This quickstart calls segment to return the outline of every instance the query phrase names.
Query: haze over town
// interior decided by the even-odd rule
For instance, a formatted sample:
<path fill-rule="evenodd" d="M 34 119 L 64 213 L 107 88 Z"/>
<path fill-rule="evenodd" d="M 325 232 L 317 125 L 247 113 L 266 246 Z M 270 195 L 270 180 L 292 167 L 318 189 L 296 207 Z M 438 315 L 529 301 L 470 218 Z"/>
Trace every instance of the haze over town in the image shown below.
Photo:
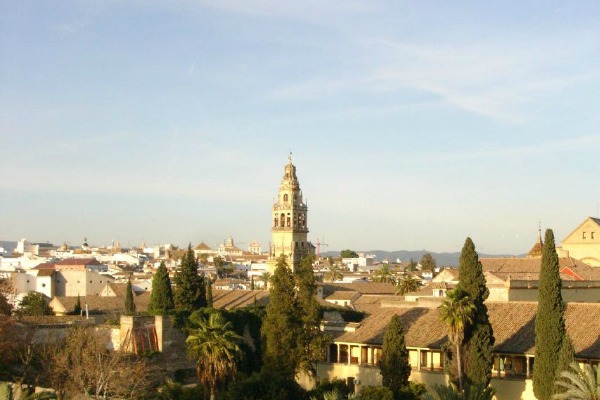
<path fill-rule="evenodd" d="M 309 209 L 309 239 L 326 241 L 331 249 L 460 251 L 466 235 L 473 238 L 478 251 L 489 254 L 523 254 L 536 241 L 538 226 L 553 228 L 559 243 L 586 216 L 599 216 L 600 184 L 598 114 L 600 7 L 596 2 L 534 4 L 528 2 L 490 3 L 306 1 L 188 1 L 175 3 L 158 1 L 121 1 L 4 2 L 0 7 L 0 148 L 0 239 L 81 243 L 85 235 L 94 246 L 118 240 L 125 246 L 164 243 L 221 243 L 230 235 L 241 245 L 257 239 L 265 249 L 270 238 L 271 208 L 290 150 Z"/>

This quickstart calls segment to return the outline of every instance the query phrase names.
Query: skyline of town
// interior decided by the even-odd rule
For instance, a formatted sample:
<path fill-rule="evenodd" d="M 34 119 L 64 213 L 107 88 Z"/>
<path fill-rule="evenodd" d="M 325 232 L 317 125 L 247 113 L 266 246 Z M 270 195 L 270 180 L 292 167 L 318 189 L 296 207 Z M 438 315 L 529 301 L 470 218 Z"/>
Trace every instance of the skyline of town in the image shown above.
<path fill-rule="evenodd" d="M 291 150 L 308 211 L 308 240 L 329 243 L 328 249 L 459 251 L 468 235 L 481 254 L 524 254 L 536 240 L 539 225 L 553 229 L 559 242 L 586 216 L 600 217 L 600 171 L 596 149 L 600 147 L 598 96 L 600 92 L 599 6 L 596 2 L 530 4 L 516 1 L 499 4 L 332 1 L 316 2 L 257 0 L 248 1 L 124 2 L 71 0 L 52 5 L 11 2 L 0 5 L 0 74 L 4 84 L 0 99 L 0 178 L 0 239 L 80 244 L 85 236 L 96 246 L 119 240 L 123 246 L 169 242 L 182 246 L 203 241 L 213 246 L 231 236 L 242 246 L 256 239 L 266 249 L 270 236 L 271 207 L 280 182 L 287 155 Z"/>

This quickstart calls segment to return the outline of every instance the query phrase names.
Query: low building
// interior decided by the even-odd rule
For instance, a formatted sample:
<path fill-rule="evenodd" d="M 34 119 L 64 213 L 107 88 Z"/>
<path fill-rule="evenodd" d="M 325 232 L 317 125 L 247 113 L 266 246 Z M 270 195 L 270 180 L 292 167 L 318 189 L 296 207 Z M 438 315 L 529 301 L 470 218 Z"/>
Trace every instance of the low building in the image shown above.
<path fill-rule="evenodd" d="M 588 217 L 561 242 L 561 246 L 557 249 L 560 256 L 574 258 L 594 267 L 600 267 L 600 218 Z"/>
<path fill-rule="evenodd" d="M 412 371 L 410 379 L 428 385 L 447 383 L 447 378 L 443 371 L 444 359 L 442 347 L 447 341 L 447 327 L 440 321 L 437 308 L 408 307 L 404 306 L 397 307 L 390 306 L 381 308 L 360 323 L 353 323 L 341 328 L 338 323 L 330 324 L 335 327 L 329 330 L 324 323 L 324 327 L 334 338 L 328 349 L 326 360 L 317 364 L 317 379 L 342 379 L 355 386 L 357 391 L 368 385 L 382 385 L 379 364 L 382 354 L 383 335 L 393 315 L 399 315 L 402 321 Z M 496 390 L 496 400 L 534 399 L 532 377 L 535 355 L 535 321 L 537 302 L 488 302 L 488 312 L 495 336 L 493 376 L 491 384 Z M 573 342 L 578 362 L 597 364 L 600 360 L 600 342 L 598 338 L 600 315 L 600 304 L 569 303 L 566 308 L 565 315 L 567 330 Z"/>

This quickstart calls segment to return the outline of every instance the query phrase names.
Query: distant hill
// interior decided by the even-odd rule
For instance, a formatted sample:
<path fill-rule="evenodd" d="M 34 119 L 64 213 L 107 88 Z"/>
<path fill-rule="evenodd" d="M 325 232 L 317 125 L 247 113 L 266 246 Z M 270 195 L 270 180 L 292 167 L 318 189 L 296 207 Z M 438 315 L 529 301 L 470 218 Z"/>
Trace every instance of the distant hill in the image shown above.
<path fill-rule="evenodd" d="M 17 242 L 11 241 L 0 241 L 0 248 L 4 248 L 6 254 L 12 254 L 13 250 L 16 249 L 17 245 Z"/>
<path fill-rule="evenodd" d="M 438 266 L 452 266 L 457 267 L 459 262 L 460 252 L 446 253 L 438 253 L 431 251 L 408 251 L 404 250 L 394 251 L 370 250 L 363 253 L 376 255 L 376 260 L 379 261 L 388 260 L 394 262 L 398 259 L 403 262 L 407 262 L 412 258 L 415 262 L 419 262 L 424 254 L 430 253 L 436 261 Z M 497 255 L 483 254 L 479 253 L 479 258 L 502 257 L 520 257 L 513 255 Z M 322 253 L 322 257 L 326 257 L 330 256 L 335 257 L 339 257 L 339 251 L 329 251 Z"/>

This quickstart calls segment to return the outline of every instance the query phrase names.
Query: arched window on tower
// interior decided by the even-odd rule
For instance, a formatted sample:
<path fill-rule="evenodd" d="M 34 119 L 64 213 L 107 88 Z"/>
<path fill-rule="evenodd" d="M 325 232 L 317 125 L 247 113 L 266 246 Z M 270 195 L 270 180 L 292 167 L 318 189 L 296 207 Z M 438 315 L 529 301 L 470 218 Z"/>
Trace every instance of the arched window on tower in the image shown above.
<path fill-rule="evenodd" d="M 287 221 L 287 227 L 291 227 L 291 218 L 289 213 L 288 212 Z"/>
<path fill-rule="evenodd" d="M 284 194 L 283 199 L 283 200 L 286 204 L 288 201 L 288 194 Z"/>
<path fill-rule="evenodd" d="M 285 227 L 285 214 L 283 213 L 281 213 L 280 218 L 280 225 L 281 227 Z"/>
<path fill-rule="evenodd" d="M 274 219 L 274 227 L 278 227 L 279 225 L 279 221 L 277 216 L 275 216 Z"/>

